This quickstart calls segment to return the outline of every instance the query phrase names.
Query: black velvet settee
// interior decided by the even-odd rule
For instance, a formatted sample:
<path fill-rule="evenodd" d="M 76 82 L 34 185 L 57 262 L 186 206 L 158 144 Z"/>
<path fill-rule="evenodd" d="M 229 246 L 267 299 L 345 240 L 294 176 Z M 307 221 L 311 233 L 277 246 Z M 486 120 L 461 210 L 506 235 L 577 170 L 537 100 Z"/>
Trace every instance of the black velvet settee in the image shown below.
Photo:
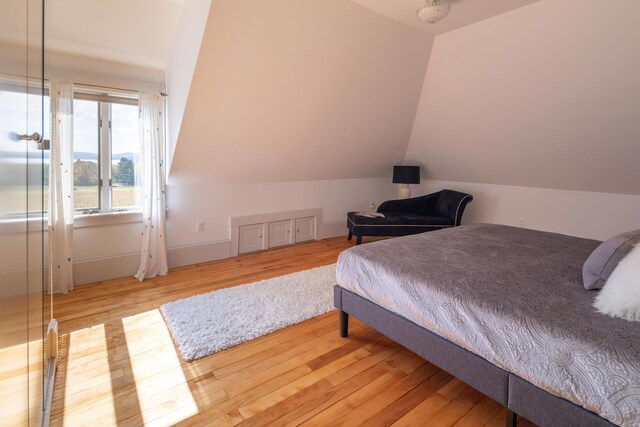
<path fill-rule="evenodd" d="M 460 225 L 462 216 L 467 204 L 473 200 L 472 196 L 468 194 L 446 189 L 438 192 L 414 198 L 384 201 L 376 211 L 383 214 L 384 218 L 373 218 L 357 215 L 357 212 L 348 212 L 347 225 L 349 230 L 348 239 L 356 235 L 356 244 L 361 244 L 363 236 L 401 236 L 415 234 Z"/>

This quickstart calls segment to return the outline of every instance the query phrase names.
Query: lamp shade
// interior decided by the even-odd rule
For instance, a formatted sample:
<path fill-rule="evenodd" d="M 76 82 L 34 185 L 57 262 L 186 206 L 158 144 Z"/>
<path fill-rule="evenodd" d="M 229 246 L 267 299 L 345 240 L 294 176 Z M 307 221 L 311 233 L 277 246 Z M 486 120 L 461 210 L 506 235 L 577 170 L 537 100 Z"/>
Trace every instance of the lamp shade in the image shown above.
<path fill-rule="evenodd" d="M 393 183 L 400 184 L 420 184 L 420 166 L 394 166 L 393 171 Z"/>

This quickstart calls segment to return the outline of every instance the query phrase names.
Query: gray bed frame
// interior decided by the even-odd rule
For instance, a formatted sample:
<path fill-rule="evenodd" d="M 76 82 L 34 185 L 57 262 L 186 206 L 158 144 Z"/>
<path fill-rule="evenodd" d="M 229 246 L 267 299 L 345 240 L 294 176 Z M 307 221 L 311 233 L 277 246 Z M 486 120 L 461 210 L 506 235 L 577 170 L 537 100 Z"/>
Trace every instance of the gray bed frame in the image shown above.
<path fill-rule="evenodd" d="M 518 376 L 501 369 L 488 361 L 412 322 L 362 297 L 336 285 L 334 289 L 334 305 L 339 310 L 340 328 L 340 336 L 348 337 L 348 320 L 351 315 L 479 391 L 507 408 L 506 427 L 516 427 L 517 414 L 542 427 L 570 426 L 581 427 L 615 426 L 607 420 L 573 403 L 550 394 Z"/>

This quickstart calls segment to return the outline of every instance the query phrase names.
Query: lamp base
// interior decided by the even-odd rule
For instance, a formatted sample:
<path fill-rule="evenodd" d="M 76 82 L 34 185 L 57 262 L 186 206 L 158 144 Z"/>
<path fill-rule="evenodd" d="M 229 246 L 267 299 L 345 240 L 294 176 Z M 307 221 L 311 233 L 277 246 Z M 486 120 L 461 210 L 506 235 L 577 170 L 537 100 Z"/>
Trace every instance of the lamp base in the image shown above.
<path fill-rule="evenodd" d="M 410 184 L 400 184 L 399 191 L 399 199 L 406 199 L 410 198 L 411 194 L 411 189 L 409 185 Z"/>

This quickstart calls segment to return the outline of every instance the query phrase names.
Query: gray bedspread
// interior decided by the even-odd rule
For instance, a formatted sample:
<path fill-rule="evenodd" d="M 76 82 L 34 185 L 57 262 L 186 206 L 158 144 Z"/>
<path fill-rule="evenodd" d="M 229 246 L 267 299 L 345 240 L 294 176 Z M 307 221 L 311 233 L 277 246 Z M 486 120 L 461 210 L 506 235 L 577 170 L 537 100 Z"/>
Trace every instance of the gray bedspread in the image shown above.
<path fill-rule="evenodd" d="M 640 426 L 640 323 L 616 319 L 597 313 L 592 305 L 596 292 L 583 289 L 581 273 L 582 265 L 592 251 L 601 242 L 556 234 L 497 225 L 477 224 L 376 242 L 351 248 L 341 253 L 337 266 L 337 280 L 339 285 L 428 329 L 543 389 L 596 413 L 614 423 L 626 426 Z"/>

